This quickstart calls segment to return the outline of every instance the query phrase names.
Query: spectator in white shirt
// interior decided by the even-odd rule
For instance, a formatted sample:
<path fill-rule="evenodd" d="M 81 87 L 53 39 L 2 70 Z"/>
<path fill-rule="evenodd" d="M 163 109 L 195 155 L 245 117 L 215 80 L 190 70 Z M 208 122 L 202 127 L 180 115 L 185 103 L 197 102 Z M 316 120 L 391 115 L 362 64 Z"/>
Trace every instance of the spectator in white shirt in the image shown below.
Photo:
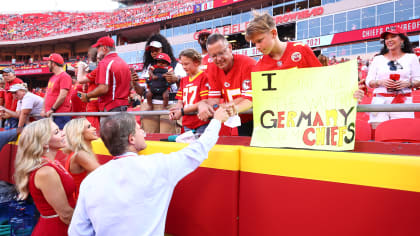
<path fill-rule="evenodd" d="M 44 102 L 43 98 L 28 91 L 26 87 L 22 84 L 13 84 L 8 91 L 12 93 L 14 97 L 18 100 L 17 105 L 16 112 L 5 108 L 0 106 L 0 109 L 7 113 L 11 116 L 19 119 L 18 127 L 22 127 L 29 122 L 30 116 L 32 120 L 36 120 L 41 118 L 40 114 L 42 110 Z"/>
<path fill-rule="evenodd" d="M 88 175 L 81 184 L 79 196 L 70 226 L 68 231 L 70 236 L 91 235 L 112 236 L 116 235 L 133 236 L 149 236 L 164 235 L 164 229 L 168 208 L 173 191 L 177 183 L 185 176 L 193 171 L 207 158 L 209 150 L 217 143 L 221 123 L 227 120 L 228 114 L 226 110 L 221 107 L 217 111 L 205 131 L 197 141 L 180 151 L 168 154 L 159 153 L 146 156 L 136 154 L 146 148 L 145 133 L 136 122 L 134 114 L 121 113 L 105 118 L 101 125 L 101 137 L 105 145 L 114 158 Z"/>

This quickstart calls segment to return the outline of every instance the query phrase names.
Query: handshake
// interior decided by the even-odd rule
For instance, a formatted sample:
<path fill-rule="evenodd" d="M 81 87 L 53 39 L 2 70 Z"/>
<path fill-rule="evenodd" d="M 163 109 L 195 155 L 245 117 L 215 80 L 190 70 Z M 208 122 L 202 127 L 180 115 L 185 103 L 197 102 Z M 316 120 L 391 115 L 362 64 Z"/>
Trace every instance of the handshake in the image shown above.
<path fill-rule="evenodd" d="M 172 120 L 177 120 L 181 118 L 185 114 L 191 113 L 197 110 L 197 117 L 203 121 L 207 121 L 212 118 L 216 119 L 222 122 L 222 123 L 232 119 L 230 118 L 232 117 L 239 119 L 239 126 L 240 124 L 240 120 L 238 115 L 238 109 L 236 105 L 232 103 L 222 104 L 218 105 L 218 104 L 211 105 L 204 101 L 198 103 L 191 106 L 182 107 L 180 103 L 177 106 L 170 109 L 169 118 Z"/>

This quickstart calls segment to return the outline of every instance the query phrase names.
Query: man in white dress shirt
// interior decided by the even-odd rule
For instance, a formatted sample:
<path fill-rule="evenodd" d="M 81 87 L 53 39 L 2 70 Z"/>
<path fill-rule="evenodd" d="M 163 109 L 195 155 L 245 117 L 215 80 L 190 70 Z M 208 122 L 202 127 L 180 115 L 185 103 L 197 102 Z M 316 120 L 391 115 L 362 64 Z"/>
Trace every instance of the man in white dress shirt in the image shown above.
<path fill-rule="evenodd" d="M 88 235 L 113 236 L 118 235 L 131 236 L 151 236 L 164 235 L 164 229 L 168 208 L 173 191 L 177 183 L 185 176 L 193 171 L 207 158 L 209 150 L 217 143 L 221 123 L 226 121 L 228 117 L 227 111 L 221 107 L 217 111 L 205 131 L 198 140 L 180 151 L 168 154 L 137 155 L 138 152 L 146 148 L 143 131 L 137 123 L 133 114 L 121 113 L 105 118 L 101 125 L 101 137 L 104 144 L 115 158 L 88 175 L 81 184 L 79 197 L 68 232 L 70 236 Z"/>

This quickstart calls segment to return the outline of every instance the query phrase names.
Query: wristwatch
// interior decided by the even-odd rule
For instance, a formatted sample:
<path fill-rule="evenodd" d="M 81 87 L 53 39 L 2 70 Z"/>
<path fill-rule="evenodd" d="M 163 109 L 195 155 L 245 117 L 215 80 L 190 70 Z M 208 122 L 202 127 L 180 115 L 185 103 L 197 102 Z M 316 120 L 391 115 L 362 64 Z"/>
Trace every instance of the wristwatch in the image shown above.
<path fill-rule="evenodd" d="M 54 112 L 56 112 L 56 108 L 51 107 L 51 110 Z"/>

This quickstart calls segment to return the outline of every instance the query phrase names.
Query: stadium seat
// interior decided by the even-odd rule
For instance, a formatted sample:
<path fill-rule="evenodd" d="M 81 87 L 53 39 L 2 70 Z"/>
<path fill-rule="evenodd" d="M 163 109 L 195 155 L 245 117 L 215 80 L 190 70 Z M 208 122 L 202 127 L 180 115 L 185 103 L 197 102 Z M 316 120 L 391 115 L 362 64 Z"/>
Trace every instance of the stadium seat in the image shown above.
<path fill-rule="evenodd" d="M 359 120 L 359 119 L 361 120 L 368 121 L 369 119 L 369 113 L 363 112 L 358 112 L 356 115 L 356 119 Z M 362 98 L 362 101 L 358 104 L 371 104 L 372 98 L 372 96 L 367 94 Z"/>
<path fill-rule="evenodd" d="M 375 137 L 375 141 L 388 142 L 407 142 L 420 143 L 420 119 L 404 118 L 399 119 L 395 119 L 386 121 L 382 123 L 376 128 Z"/>
<path fill-rule="evenodd" d="M 413 99 L 413 103 L 420 103 L 420 90 L 418 89 L 419 90 L 414 90 L 412 93 Z M 420 119 L 420 112 L 415 112 L 415 118 Z"/>
<path fill-rule="evenodd" d="M 371 140 L 372 136 L 372 130 L 370 124 L 365 120 L 360 119 L 356 119 L 356 135 L 355 140 L 360 141 L 367 141 Z"/>

